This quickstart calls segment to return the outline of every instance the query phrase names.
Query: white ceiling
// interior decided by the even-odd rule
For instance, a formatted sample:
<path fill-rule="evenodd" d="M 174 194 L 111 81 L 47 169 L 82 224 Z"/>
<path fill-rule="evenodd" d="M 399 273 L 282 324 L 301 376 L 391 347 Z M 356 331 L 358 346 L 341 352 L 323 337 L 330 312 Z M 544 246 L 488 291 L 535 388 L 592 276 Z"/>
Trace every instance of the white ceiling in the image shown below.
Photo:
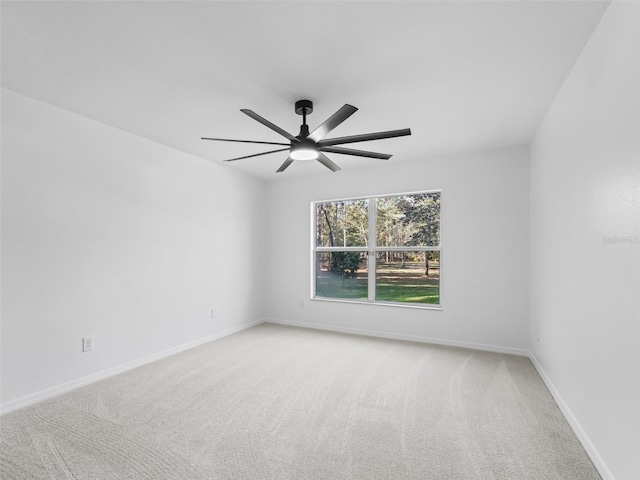
<path fill-rule="evenodd" d="M 294 113 L 293 103 L 301 98 L 313 100 L 316 108 L 308 120 L 312 129 L 347 102 L 361 109 L 328 136 L 340 136 L 411 127 L 413 136 L 346 146 L 395 154 L 388 162 L 415 161 L 431 156 L 528 143 L 607 6 L 608 2 L 587 1 L 359 2 L 272 2 L 119 1 L 111 2 L 2 2 L 2 86 L 213 162 L 272 149 L 268 146 L 201 141 L 200 136 L 280 141 L 284 138 L 238 111 L 248 107 L 296 136 L 302 118 Z M 283 152 L 223 165 L 267 179 L 304 174 L 335 175 L 317 162 L 295 162 L 284 174 L 273 173 L 288 155 Z M 343 169 L 360 168 L 382 160 L 329 154 Z"/>

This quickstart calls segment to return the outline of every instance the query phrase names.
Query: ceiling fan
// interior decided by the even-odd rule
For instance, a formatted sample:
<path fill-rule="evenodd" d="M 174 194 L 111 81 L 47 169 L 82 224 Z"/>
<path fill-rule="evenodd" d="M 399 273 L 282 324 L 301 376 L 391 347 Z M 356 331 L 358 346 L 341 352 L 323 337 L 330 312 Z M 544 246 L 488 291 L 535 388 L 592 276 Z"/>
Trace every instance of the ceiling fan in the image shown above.
<path fill-rule="evenodd" d="M 335 146 L 345 144 L 411 135 L 410 128 L 389 131 L 325 139 L 326 135 L 357 111 L 356 107 L 346 104 L 314 130 L 310 133 L 305 117 L 313 112 L 313 103 L 309 100 L 300 100 L 295 103 L 295 112 L 304 118 L 298 135 L 294 136 L 249 109 L 241 109 L 240 111 L 286 138 L 290 143 L 286 143 L 202 137 L 203 140 L 209 140 L 287 146 L 285 148 L 224 160 L 226 162 L 230 162 L 259 156 L 289 150 L 289 156 L 275 173 L 283 172 L 295 160 L 316 160 L 334 172 L 340 170 L 339 166 L 329 159 L 324 152 L 387 160 L 393 155 L 340 147 Z"/>

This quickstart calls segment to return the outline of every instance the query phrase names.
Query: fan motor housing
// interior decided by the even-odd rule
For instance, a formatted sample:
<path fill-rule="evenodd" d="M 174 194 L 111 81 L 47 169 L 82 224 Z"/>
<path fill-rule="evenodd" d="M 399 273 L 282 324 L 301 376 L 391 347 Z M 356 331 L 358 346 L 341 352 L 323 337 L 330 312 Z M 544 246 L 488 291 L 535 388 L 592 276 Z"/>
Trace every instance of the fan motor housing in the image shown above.
<path fill-rule="evenodd" d="M 307 115 L 312 113 L 313 111 L 313 102 L 309 100 L 300 100 L 295 103 L 295 110 L 296 114 L 301 115 Z"/>

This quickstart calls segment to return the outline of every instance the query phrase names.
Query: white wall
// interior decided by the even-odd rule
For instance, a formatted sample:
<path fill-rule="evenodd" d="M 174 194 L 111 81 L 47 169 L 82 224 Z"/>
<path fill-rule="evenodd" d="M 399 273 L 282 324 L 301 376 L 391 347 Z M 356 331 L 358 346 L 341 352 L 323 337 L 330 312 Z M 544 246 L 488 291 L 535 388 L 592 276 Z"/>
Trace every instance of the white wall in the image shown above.
<path fill-rule="evenodd" d="M 536 359 L 605 478 L 632 480 L 640 477 L 640 3 L 613 1 L 599 24 L 541 126 L 532 145 L 530 192 L 531 196 L 531 347 Z"/>
<path fill-rule="evenodd" d="M 262 281 L 263 183 L 203 160 L 3 89 L 2 97 L 2 407 L 17 405 L 45 390 L 229 330 L 259 320 Z M 90 335 L 94 337 L 94 351 L 81 354 L 81 338 Z M 216 308 L 218 319 L 211 319 L 210 308 Z"/>
<path fill-rule="evenodd" d="M 372 159 L 370 169 L 330 172 L 311 177 L 287 177 L 268 184 L 267 277 L 265 304 L 267 318 L 271 320 L 401 337 L 421 339 L 441 339 L 447 343 L 494 347 L 509 351 L 525 351 L 528 347 L 528 156 L 526 147 L 477 154 L 395 163 L 393 157 L 387 165 Z M 310 201 L 367 195 L 416 191 L 442 188 L 442 291 L 443 311 L 316 301 L 309 301 L 310 283 Z M 305 309 L 299 309 L 299 300 L 305 300 Z M 341 157 L 338 161 L 349 162 L 348 158 Z"/>

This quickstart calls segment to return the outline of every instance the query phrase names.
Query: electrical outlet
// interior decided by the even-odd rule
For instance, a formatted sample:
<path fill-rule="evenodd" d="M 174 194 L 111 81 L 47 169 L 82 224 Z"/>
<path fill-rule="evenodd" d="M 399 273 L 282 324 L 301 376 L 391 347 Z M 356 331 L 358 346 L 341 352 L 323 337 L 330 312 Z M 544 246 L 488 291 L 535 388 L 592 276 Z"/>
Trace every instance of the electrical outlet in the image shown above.
<path fill-rule="evenodd" d="M 217 317 L 217 310 L 214 308 L 215 309 L 211 309 L 211 319 L 216 319 Z"/>
<path fill-rule="evenodd" d="M 305 307 L 304 300 L 300 300 L 299 303 L 299 307 L 300 309 L 304 309 Z"/>
<path fill-rule="evenodd" d="M 93 349 L 93 338 L 91 337 L 84 337 L 82 340 L 82 351 L 85 352 L 92 351 Z"/>

